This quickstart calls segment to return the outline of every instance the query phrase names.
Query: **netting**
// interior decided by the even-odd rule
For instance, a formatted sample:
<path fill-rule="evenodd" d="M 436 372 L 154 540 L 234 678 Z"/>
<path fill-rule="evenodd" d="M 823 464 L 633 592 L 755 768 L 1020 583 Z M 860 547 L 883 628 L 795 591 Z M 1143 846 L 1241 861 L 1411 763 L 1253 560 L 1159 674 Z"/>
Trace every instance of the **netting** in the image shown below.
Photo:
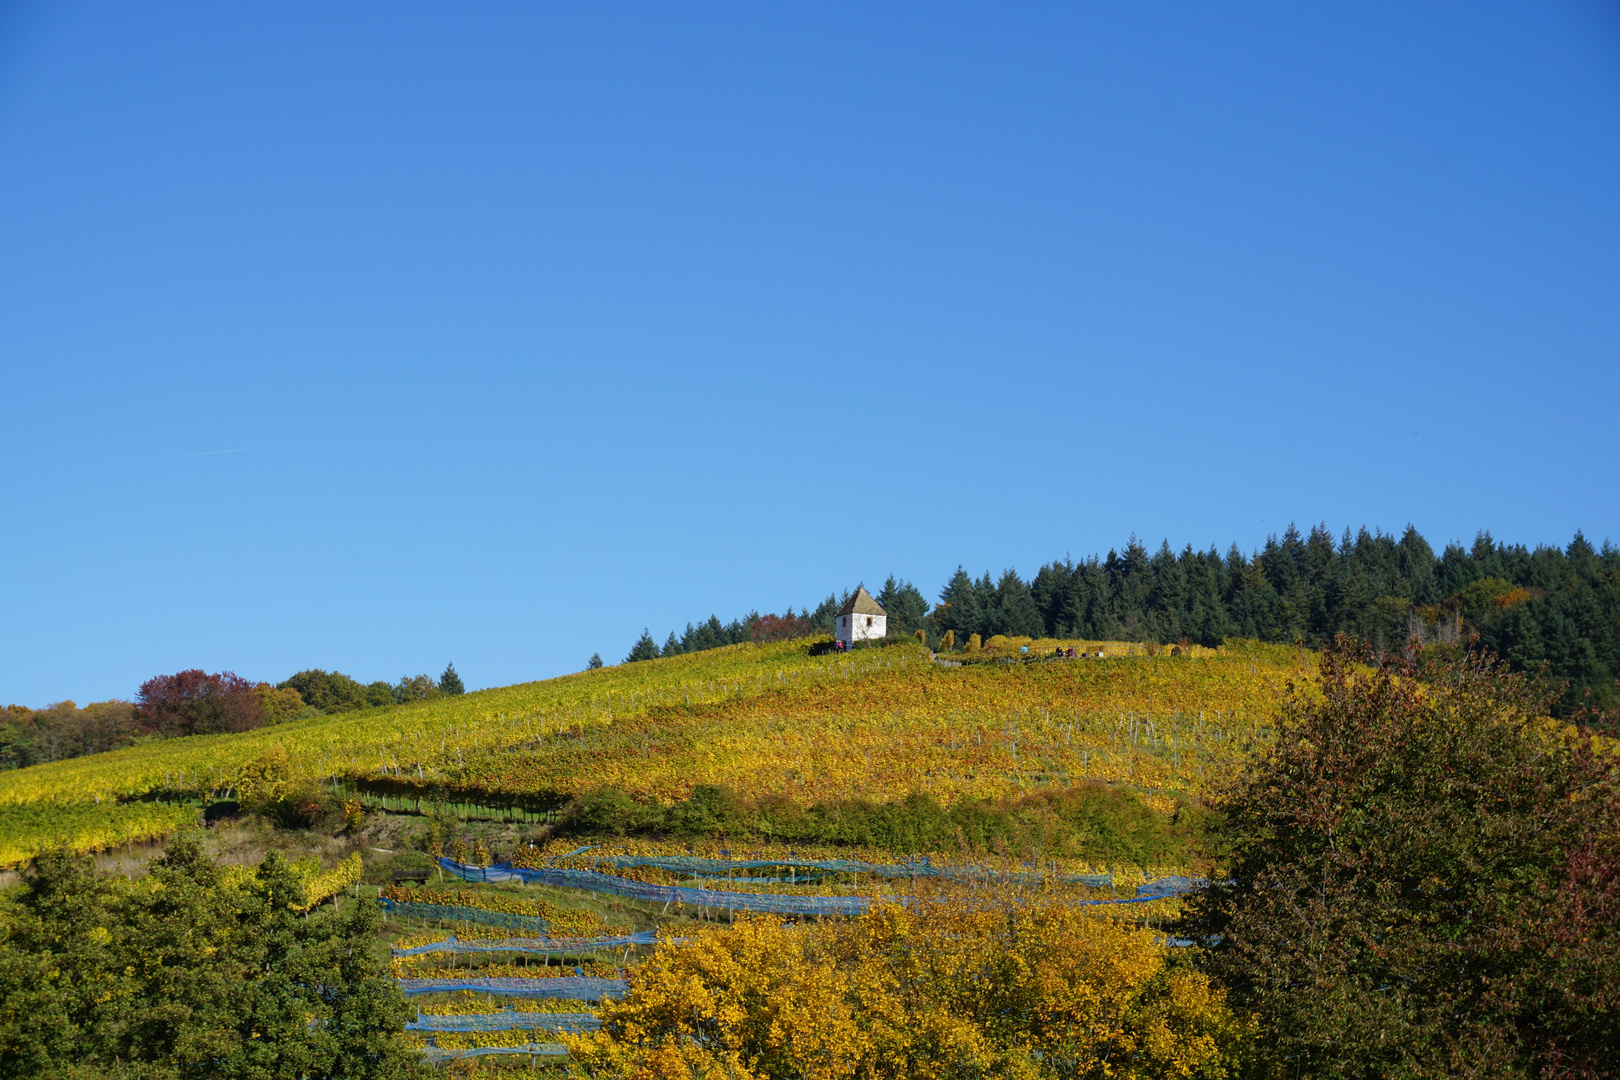
<path fill-rule="evenodd" d="M 799 859 L 735 860 L 688 856 L 588 856 L 590 862 L 616 868 L 658 867 L 686 876 L 744 883 L 753 880 L 759 883 L 792 883 L 809 881 L 809 875 L 790 874 L 786 877 L 755 879 L 726 877 L 741 869 L 807 870 L 819 878 L 820 873 L 863 873 L 889 878 L 939 877 L 981 879 L 1046 880 L 1055 878 L 1071 883 L 1103 888 L 1112 887 L 1114 877 L 1108 873 L 1055 875 L 1038 872 L 1007 872 L 986 867 L 935 865 L 930 857 L 893 864 L 877 864 L 854 860 L 803 860 Z M 578 857 L 591 848 L 580 848 L 564 857 Z"/>
<path fill-rule="evenodd" d="M 507 1030 L 542 1030 L 552 1032 L 587 1032 L 596 1030 L 601 1027 L 602 1019 L 590 1012 L 562 1013 L 519 1012 L 512 1008 L 485 1013 L 450 1015 L 419 1014 L 415 1020 L 407 1023 L 404 1029 L 410 1031 L 450 1032 L 473 1032 Z"/>
<path fill-rule="evenodd" d="M 402 978 L 396 980 L 402 993 L 407 996 L 468 991 L 502 996 L 535 999 L 566 999 L 584 1001 L 597 1001 L 605 998 L 620 999 L 627 993 L 628 984 L 626 980 L 581 976 L 546 978 L 464 978 L 456 979 Z"/>
<path fill-rule="evenodd" d="M 642 883 L 594 871 L 554 868 L 526 868 L 500 864 L 488 867 L 469 867 L 441 857 L 438 861 L 447 872 L 470 881 L 499 882 L 518 880 L 557 887 L 586 890 L 653 902 L 676 903 L 719 910 L 774 913 L 788 915 L 832 915 L 851 916 L 863 914 L 874 901 L 866 896 L 806 896 L 750 893 Z M 1194 886 L 1187 878 L 1165 878 L 1139 887 L 1135 897 L 1074 901 L 1081 906 L 1140 903 L 1182 894 Z"/>
<path fill-rule="evenodd" d="M 858 896 L 814 897 L 750 893 L 648 884 L 588 870 L 513 868 L 504 864 L 491 867 L 469 867 L 441 858 L 440 863 L 449 872 L 466 880 L 495 882 L 519 880 L 556 887 L 591 891 L 657 903 L 680 903 L 693 906 L 737 911 L 764 912 L 792 915 L 860 915 L 870 904 L 869 898 Z"/>
<path fill-rule="evenodd" d="M 379 901 L 388 912 L 429 920 L 444 920 L 474 923 L 522 931 L 537 935 L 545 935 L 550 927 L 543 917 L 490 911 L 485 909 L 458 905 L 445 905 L 400 901 L 380 896 Z M 495 880 L 470 878 L 469 880 Z"/>
<path fill-rule="evenodd" d="M 394 958 L 416 956 L 431 953 L 483 953 L 516 952 L 551 955 L 573 955 L 579 953 L 637 945 L 653 945 L 657 943 L 656 930 L 626 936 L 588 939 L 582 938 L 518 938 L 461 940 L 453 935 L 443 940 L 409 948 L 392 948 L 391 953 Z"/>
<path fill-rule="evenodd" d="M 1207 879 L 1197 879 L 1173 875 L 1145 883 L 1137 888 L 1138 898 L 1153 899 L 1168 897 L 1184 896 L 1208 884 Z"/>
<path fill-rule="evenodd" d="M 481 1047 L 462 1049 L 446 1049 L 431 1045 L 421 1049 L 422 1057 L 430 1064 L 438 1064 L 445 1061 L 485 1056 L 502 1055 L 525 1055 L 555 1057 L 567 1057 L 567 1049 L 559 1044 L 530 1044 L 513 1047 Z"/>

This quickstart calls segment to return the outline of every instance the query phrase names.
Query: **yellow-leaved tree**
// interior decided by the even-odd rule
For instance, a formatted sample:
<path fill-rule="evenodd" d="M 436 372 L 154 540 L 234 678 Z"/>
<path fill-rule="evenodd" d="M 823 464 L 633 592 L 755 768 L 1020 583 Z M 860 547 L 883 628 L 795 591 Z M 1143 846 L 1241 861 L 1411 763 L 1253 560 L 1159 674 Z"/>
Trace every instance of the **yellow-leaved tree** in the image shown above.
<path fill-rule="evenodd" d="M 1154 933 L 1051 895 L 998 892 L 912 897 L 907 904 L 885 903 L 862 918 L 819 925 L 794 925 L 763 917 L 662 945 L 633 976 L 626 1000 L 602 1005 L 603 1028 L 595 1034 L 566 1037 L 576 1075 L 647 1080 L 709 1078 L 716 1080 L 1019 1077 L 1221 1077 L 1233 1072 L 1252 1030 L 1227 1008 L 1223 993 L 1157 941 Z"/>

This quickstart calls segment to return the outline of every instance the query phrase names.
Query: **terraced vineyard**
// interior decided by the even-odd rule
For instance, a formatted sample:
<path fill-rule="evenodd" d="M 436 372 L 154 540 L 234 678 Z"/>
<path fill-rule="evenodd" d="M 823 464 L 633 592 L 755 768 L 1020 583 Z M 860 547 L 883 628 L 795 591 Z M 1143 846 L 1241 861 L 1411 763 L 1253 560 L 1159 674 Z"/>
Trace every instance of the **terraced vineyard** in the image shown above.
<path fill-rule="evenodd" d="M 1096 779 L 1126 783 L 1168 804 L 1171 793 L 1195 793 L 1266 740 L 1269 703 L 1276 688 L 1308 670 L 1310 656 L 1285 647 L 1231 646 L 1202 655 L 1022 661 L 1010 657 L 946 668 L 915 644 L 812 657 L 808 641 L 736 646 L 402 706 L 305 720 L 242 734 L 176 739 L 0 774 L 0 817 L 10 823 L 0 861 L 12 866 L 57 837 L 88 851 L 162 833 L 195 815 L 198 804 L 232 795 L 260 761 L 283 754 L 293 781 L 336 781 L 406 797 L 553 808 L 584 792 L 608 788 L 654 804 L 683 798 L 699 784 L 722 784 L 804 805 L 831 799 L 895 799 L 920 790 L 944 804 Z M 1034 642 L 1033 655 L 1063 644 L 1097 644 Z"/>

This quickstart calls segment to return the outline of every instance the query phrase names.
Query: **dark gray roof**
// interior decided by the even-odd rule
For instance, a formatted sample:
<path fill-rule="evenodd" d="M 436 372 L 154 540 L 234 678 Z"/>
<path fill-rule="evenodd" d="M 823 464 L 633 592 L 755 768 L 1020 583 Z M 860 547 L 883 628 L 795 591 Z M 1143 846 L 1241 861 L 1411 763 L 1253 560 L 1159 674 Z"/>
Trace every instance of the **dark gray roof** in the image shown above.
<path fill-rule="evenodd" d="M 886 616 L 886 612 L 868 592 L 863 586 L 858 586 L 857 590 L 844 604 L 838 613 L 840 616 L 852 614 L 877 615 Z"/>

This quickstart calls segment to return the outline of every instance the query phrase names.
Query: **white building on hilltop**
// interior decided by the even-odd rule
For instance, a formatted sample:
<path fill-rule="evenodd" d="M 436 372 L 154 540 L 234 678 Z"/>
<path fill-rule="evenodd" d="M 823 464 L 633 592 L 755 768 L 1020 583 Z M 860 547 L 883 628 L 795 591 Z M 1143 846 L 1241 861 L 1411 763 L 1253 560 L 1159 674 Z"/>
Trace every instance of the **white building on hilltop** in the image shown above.
<path fill-rule="evenodd" d="M 836 626 L 836 639 L 847 646 L 861 640 L 882 639 L 886 633 L 886 612 L 867 591 L 863 586 L 858 586 L 854 595 L 850 597 L 839 611 Z"/>

